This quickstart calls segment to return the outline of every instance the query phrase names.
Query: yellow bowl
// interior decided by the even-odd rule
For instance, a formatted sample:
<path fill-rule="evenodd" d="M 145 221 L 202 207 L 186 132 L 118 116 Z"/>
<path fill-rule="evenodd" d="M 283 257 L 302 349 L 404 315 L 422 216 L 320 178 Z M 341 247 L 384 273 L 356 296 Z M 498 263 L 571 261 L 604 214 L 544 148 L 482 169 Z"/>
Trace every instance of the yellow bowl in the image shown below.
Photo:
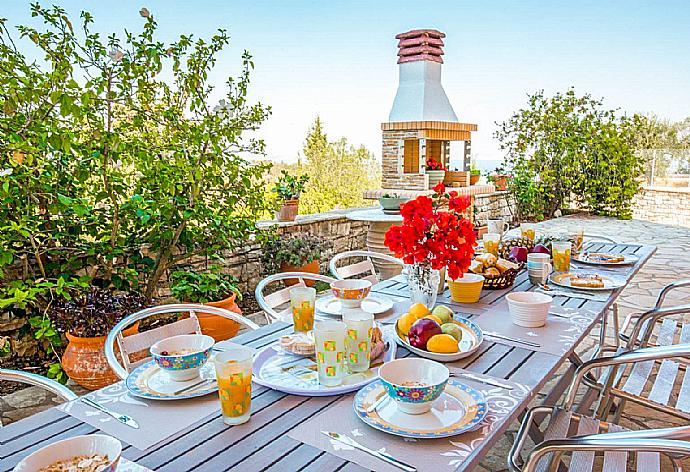
<path fill-rule="evenodd" d="M 485 280 L 483 276 L 478 274 L 466 273 L 461 279 L 447 281 L 449 287 L 451 299 L 456 302 L 461 303 L 477 303 L 479 300 L 484 281 Z"/>

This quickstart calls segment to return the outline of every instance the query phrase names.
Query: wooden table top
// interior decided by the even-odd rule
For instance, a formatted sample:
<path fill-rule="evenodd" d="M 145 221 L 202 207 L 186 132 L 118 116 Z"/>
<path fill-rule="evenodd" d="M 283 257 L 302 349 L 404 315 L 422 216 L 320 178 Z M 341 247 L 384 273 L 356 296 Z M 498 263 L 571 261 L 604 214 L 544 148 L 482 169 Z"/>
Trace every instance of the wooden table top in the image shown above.
<path fill-rule="evenodd" d="M 341 397 L 304 397 L 289 395 L 254 384 L 252 395 L 252 416 L 249 422 L 241 426 L 229 427 L 224 424 L 219 411 L 145 451 L 124 444 L 123 457 L 154 470 L 177 472 L 188 471 L 303 471 L 362 471 L 362 467 L 290 438 L 286 434 L 295 426 L 319 413 Z M 551 378 L 575 347 L 562 357 L 485 340 L 476 354 L 455 364 L 468 370 L 529 385 L 534 395 Z M 0 471 L 9 471 L 23 457 L 48 444 L 77 435 L 95 433 L 99 430 L 57 409 L 53 408 L 0 429 Z M 257 348 L 265 346 L 292 330 L 290 324 L 276 323 L 237 337 L 234 341 Z M 635 254 L 640 260 L 626 271 L 629 281 L 655 251 L 654 246 L 594 244 L 588 250 Z M 555 297 L 553 302 L 566 307 L 591 309 L 600 315 L 590 325 L 590 330 L 619 294 L 621 289 L 612 292 L 605 302 L 586 300 L 575 297 Z M 522 272 L 511 289 L 495 291 L 484 290 L 480 303 L 489 307 L 498 302 L 508 291 L 533 289 Z M 471 470 L 512 422 L 506 421 L 503 428 L 498 430 L 468 457 L 459 470 Z M 408 292 L 399 278 L 376 284 L 374 291 L 401 296 Z M 451 301 L 446 292 L 438 299 L 462 313 L 464 307 Z M 529 397 L 511 415 L 516 418 L 530 401 Z M 405 348 L 398 348 L 398 358 L 411 355 Z"/>

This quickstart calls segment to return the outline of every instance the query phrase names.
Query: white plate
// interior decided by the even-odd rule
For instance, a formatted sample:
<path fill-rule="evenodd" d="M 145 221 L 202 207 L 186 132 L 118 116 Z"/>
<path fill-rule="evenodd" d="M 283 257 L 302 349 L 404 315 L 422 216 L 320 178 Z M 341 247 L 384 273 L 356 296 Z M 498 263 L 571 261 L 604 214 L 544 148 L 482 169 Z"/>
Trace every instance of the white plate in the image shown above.
<path fill-rule="evenodd" d="M 361 301 L 361 309 L 364 311 L 375 314 L 381 314 L 393 308 L 393 302 L 387 297 L 379 295 L 370 295 Z M 315 305 L 318 312 L 328 315 L 341 316 L 342 308 L 341 300 L 333 296 L 318 298 Z"/>
<path fill-rule="evenodd" d="M 557 285 L 575 290 L 588 291 L 604 291 L 616 289 L 625 286 L 626 280 L 622 278 L 597 273 L 602 279 L 605 287 L 586 287 L 572 286 L 570 283 L 570 277 L 579 273 L 577 272 L 570 272 L 568 273 L 552 273 L 549 277 L 549 282 Z"/>
<path fill-rule="evenodd" d="M 433 403 L 430 411 L 419 415 L 412 415 L 400 412 L 396 403 L 392 398 L 385 401 L 373 412 L 367 414 L 366 409 L 370 406 L 382 395 L 387 395 L 381 382 L 377 381 L 365 387 L 357 393 L 353 402 L 353 407 L 357 416 L 370 426 L 381 431 L 398 436 L 414 438 L 424 438 L 428 439 L 454 436 L 473 429 L 479 425 L 488 412 L 488 407 L 484 396 L 478 391 L 464 384 L 456 379 L 450 378 L 443 393 Z"/>
<path fill-rule="evenodd" d="M 253 363 L 253 382 L 272 389 L 295 395 L 310 396 L 327 396 L 338 395 L 355 391 L 378 379 L 378 366 L 361 373 L 353 373 L 345 376 L 341 385 L 332 387 L 326 387 L 319 384 L 315 361 L 308 357 L 287 354 L 278 347 L 277 341 L 264 348 L 256 354 Z M 384 342 L 387 348 L 383 355 L 383 363 L 395 359 L 396 349 L 396 343 L 384 334 Z M 380 362 L 380 357 L 373 362 L 376 363 Z"/>
<path fill-rule="evenodd" d="M 628 265 L 636 263 L 640 259 L 636 256 L 621 254 L 615 254 L 625 257 L 624 261 L 617 262 L 611 263 L 596 261 L 589 260 L 587 256 L 588 256 L 589 252 L 586 251 L 580 254 L 573 255 L 572 259 L 577 262 L 591 265 L 604 266 L 617 266 Z M 608 254 L 608 253 L 597 251 L 591 253 L 594 254 Z"/>
<path fill-rule="evenodd" d="M 452 362 L 472 355 L 479 347 L 483 341 L 483 333 L 480 327 L 476 324 L 468 319 L 456 316 L 453 321 L 462 329 L 463 336 L 459 344 L 460 352 L 449 354 L 435 353 L 414 347 L 408 343 L 407 337 L 398 332 L 397 320 L 394 329 L 397 343 L 402 346 L 421 357 L 441 362 Z"/>
<path fill-rule="evenodd" d="M 213 355 L 200 370 L 200 377 L 186 381 L 175 381 L 152 360 L 137 367 L 126 379 L 125 384 L 131 394 L 138 397 L 157 400 L 179 400 L 203 396 L 218 390 L 215 380 L 215 369 L 212 359 Z M 175 395 L 174 392 L 193 385 L 203 379 L 214 380 L 182 394 Z"/>

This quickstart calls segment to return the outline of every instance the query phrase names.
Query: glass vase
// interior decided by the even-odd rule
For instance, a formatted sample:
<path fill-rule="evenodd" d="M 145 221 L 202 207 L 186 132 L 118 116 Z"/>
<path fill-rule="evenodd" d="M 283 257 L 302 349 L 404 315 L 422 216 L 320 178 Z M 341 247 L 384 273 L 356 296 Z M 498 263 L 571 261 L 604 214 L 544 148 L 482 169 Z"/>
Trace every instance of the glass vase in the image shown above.
<path fill-rule="evenodd" d="M 440 280 L 440 274 L 438 270 L 432 269 L 430 265 L 416 264 L 407 265 L 407 279 L 411 294 L 412 303 L 421 303 L 431 310 L 434 306 L 436 301 Z"/>

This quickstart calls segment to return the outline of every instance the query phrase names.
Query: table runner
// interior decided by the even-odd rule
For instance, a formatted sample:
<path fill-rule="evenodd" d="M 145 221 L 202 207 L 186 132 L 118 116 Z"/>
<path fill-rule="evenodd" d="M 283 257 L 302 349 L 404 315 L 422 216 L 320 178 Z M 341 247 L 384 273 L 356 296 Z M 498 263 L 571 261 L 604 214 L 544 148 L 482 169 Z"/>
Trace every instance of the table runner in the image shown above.
<path fill-rule="evenodd" d="M 516 325 L 512 322 L 506 301 L 501 301 L 491 311 L 472 319 L 486 332 L 491 332 L 517 339 L 539 343 L 540 347 L 527 346 L 521 343 L 494 338 L 489 338 L 500 344 L 505 344 L 560 356 L 567 353 L 579 341 L 596 317 L 596 313 L 590 310 L 579 308 L 571 308 L 554 305 L 550 307 L 550 312 L 561 314 L 567 318 L 548 315 L 545 326 L 537 328 L 527 328 Z"/>
<path fill-rule="evenodd" d="M 140 465 L 121 457 L 116 472 L 151 472 L 151 470 L 145 467 Z"/>
<path fill-rule="evenodd" d="M 326 437 L 320 431 L 334 431 L 348 436 L 360 443 L 374 450 L 384 450 L 398 459 L 415 466 L 420 471 L 454 471 L 464 463 L 485 438 L 508 423 L 527 398 L 530 390 L 527 386 L 501 379 L 499 381 L 515 387 L 510 390 L 462 378 L 462 382 L 474 387 L 485 395 L 490 411 L 477 429 L 454 437 L 435 439 L 416 439 L 393 436 L 371 428 L 357 417 L 352 406 L 354 395 L 346 396 L 324 411 L 299 425 L 288 433 L 290 437 L 347 460 L 354 462 L 367 469 L 379 471 L 401 472 L 398 468 L 356 449 Z"/>

